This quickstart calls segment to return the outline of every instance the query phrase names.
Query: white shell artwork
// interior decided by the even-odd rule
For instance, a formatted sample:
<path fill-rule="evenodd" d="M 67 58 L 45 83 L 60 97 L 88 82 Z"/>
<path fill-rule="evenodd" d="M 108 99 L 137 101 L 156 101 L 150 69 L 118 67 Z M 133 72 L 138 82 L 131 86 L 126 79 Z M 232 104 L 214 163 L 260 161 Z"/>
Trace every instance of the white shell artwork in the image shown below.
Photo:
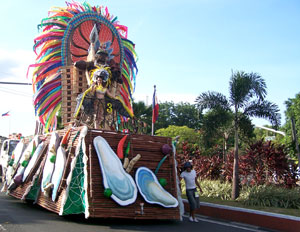
<path fill-rule="evenodd" d="M 13 152 L 14 156 L 14 160 L 13 164 L 15 165 L 11 166 L 8 166 L 6 174 L 6 177 L 7 185 L 10 185 L 15 168 L 15 167 L 19 160 L 24 150 L 25 146 L 24 142 L 21 140 L 17 145 L 14 151 Z"/>
<path fill-rule="evenodd" d="M 46 160 L 43 171 L 43 175 L 41 185 L 41 191 L 44 192 L 44 188 L 51 182 L 51 179 L 54 168 L 54 163 L 51 162 L 50 159 L 52 155 L 56 155 L 57 147 L 57 146 L 59 143 L 59 136 L 56 132 L 52 132 L 52 133 L 49 145 L 48 146 L 48 151 L 47 155 Z"/>
<path fill-rule="evenodd" d="M 14 151 L 13 150 L 14 156 L 14 162 L 16 165 L 19 161 L 24 151 L 26 146 L 28 145 L 26 144 L 21 140 L 17 145 Z"/>
<path fill-rule="evenodd" d="M 65 149 L 61 146 L 60 146 L 57 151 L 57 153 L 54 170 L 52 177 L 51 182 L 53 185 L 52 197 L 52 201 L 55 201 L 58 189 L 63 173 L 66 161 L 66 153 Z"/>
<path fill-rule="evenodd" d="M 145 200 L 147 202 L 151 204 L 158 204 L 164 207 L 170 208 L 171 207 L 176 207 L 178 206 L 178 202 L 176 198 L 174 197 L 161 186 L 157 179 L 157 178 L 153 172 L 149 169 L 145 167 L 140 167 L 136 172 L 135 178 L 139 191 Z"/>
<path fill-rule="evenodd" d="M 29 174 L 30 172 L 33 168 L 35 164 L 37 159 L 41 153 L 43 149 L 44 145 L 44 142 L 41 142 L 37 147 L 34 153 L 29 162 L 27 167 L 25 169 L 23 176 L 22 182 L 24 182 Z"/>
<path fill-rule="evenodd" d="M 21 184 L 23 179 L 23 175 L 25 170 L 25 167 L 22 166 L 23 161 L 27 160 L 28 162 L 31 158 L 31 156 L 34 149 L 37 149 L 33 147 L 36 146 L 39 144 L 39 137 L 37 136 L 35 136 L 30 142 L 22 154 L 18 163 L 20 164 L 18 168 L 17 172 L 14 177 L 15 182 L 19 184 Z"/>
<path fill-rule="evenodd" d="M 112 192 L 111 198 L 119 204 L 125 206 L 134 203 L 137 197 L 137 188 L 133 179 L 124 169 L 120 160 L 118 157 L 104 138 L 100 136 L 96 136 L 93 141 L 94 145 L 99 161 L 103 178 L 104 188 L 111 188 Z"/>

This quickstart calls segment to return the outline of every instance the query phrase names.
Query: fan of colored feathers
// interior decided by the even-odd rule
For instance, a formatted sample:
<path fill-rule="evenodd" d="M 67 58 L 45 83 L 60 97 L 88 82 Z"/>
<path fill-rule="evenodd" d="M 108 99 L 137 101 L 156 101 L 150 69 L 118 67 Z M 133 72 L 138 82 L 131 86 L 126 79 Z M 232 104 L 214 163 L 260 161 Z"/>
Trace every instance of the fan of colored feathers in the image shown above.
<path fill-rule="evenodd" d="M 120 65 L 122 72 L 123 85 L 121 89 L 121 101 L 129 115 L 133 116 L 132 105 L 132 96 L 136 83 L 137 65 L 136 67 L 137 56 L 134 50 L 135 46 L 131 41 L 127 39 L 127 27 L 119 24 L 116 17 L 110 14 L 107 8 L 102 6 L 91 6 L 86 2 L 82 4 L 75 2 L 66 2 L 66 7 L 54 7 L 50 10 L 47 18 L 42 19 L 41 24 L 37 25 L 41 32 L 39 36 L 34 39 L 34 52 L 37 54 L 36 63 L 29 66 L 29 68 L 34 68 L 32 75 L 32 81 L 34 96 L 34 103 L 35 113 L 39 120 L 44 126 L 46 133 L 55 130 L 57 126 L 57 120 L 56 116 L 61 107 L 62 96 L 61 75 L 61 69 L 63 66 L 70 65 L 79 60 L 85 60 L 88 54 L 88 50 L 90 45 L 89 36 L 94 25 L 96 24 L 99 30 L 99 38 L 100 42 L 110 41 L 113 49 L 113 58 L 116 63 Z"/>

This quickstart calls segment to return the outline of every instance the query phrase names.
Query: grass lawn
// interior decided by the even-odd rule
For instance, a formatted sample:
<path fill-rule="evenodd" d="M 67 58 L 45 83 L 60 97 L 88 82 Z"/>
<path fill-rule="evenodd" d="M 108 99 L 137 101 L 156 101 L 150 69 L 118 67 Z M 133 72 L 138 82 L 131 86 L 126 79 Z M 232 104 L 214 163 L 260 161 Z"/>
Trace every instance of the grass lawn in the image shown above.
<path fill-rule="evenodd" d="M 287 215 L 300 217 L 300 209 L 289 209 L 281 208 L 269 207 L 251 206 L 244 206 L 242 202 L 230 200 L 224 200 L 213 198 L 211 198 L 200 196 L 200 201 L 223 205 L 227 205 L 228 206 L 244 208 L 257 210 L 269 212 L 274 213 L 283 214 Z M 182 197 L 186 198 L 185 195 Z"/>

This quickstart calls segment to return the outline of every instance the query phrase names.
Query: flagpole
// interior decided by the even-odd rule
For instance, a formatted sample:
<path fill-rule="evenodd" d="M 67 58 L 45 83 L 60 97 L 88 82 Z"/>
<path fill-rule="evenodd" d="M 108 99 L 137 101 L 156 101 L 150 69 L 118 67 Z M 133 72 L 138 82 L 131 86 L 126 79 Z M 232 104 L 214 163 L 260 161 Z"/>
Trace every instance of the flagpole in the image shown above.
<path fill-rule="evenodd" d="M 153 98 L 152 105 L 152 130 L 151 134 L 153 137 L 154 133 L 154 120 L 153 122 L 154 114 L 154 106 L 155 108 L 154 104 L 154 100 Z M 154 85 L 154 94 L 156 90 L 156 85 Z M 154 99 L 154 96 L 153 97 Z"/>
<path fill-rule="evenodd" d="M 152 121 L 152 132 L 151 134 L 153 137 L 154 133 L 154 123 Z"/>
<path fill-rule="evenodd" d="M 9 116 L 9 131 L 8 138 L 10 136 L 11 122 L 11 116 Z"/>

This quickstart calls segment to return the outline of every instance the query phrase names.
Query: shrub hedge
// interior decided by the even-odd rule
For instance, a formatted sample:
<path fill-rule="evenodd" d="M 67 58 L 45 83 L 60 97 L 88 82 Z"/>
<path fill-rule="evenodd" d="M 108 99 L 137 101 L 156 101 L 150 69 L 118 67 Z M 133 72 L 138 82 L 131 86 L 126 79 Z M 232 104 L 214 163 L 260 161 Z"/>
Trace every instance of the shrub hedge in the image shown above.
<path fill-rule="evenodd" d="M 244 195 L 243 203 L 247 206 L 255 206 L 272 207 L 287 208 L 300 209 L 300 188 L 287 189 L 285 188 L 269 185 L 261 185 L 257 186 L 249 187 L 245 194 Z"/>
<path fill-rule="evenodd" d="M 283 188 L 278 186 L 270 185 L 260 185 L 256 186 L 243 186 L 241 189 L 240 195 L 237 200 L 247 206 L 275 207 L 284 208 L 300 209 L 300 187 L 289 189 Z M 231 194 L 232 188 L 231 183 L 227 182 L 222 182 L 218 180 L 199 180 L 203 192 L 201 196 L 220 199 L 225 200 L 231 200 Z M 183 184 L 183 190 L 184 188 L 184 182 Z"/>

